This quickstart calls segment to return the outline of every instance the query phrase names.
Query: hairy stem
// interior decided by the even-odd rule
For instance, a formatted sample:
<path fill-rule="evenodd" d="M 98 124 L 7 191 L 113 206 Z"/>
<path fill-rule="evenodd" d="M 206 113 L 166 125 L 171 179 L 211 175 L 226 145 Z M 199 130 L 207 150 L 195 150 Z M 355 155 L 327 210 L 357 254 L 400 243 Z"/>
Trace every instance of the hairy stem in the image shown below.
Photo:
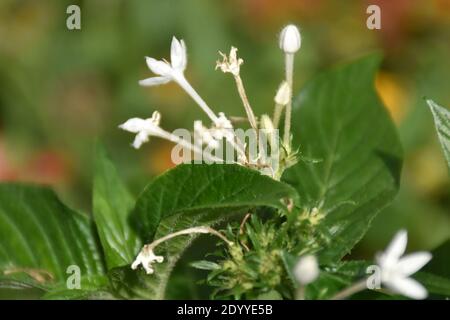
<path fill-rule="evenodd" d="M 285 70 L 286 80 L 289 86 L 290 90 L 290 98 L 288 103 L 286 106 L 285 116 L 284 131 L 284 143 L 286 147 L 290 147 L 290 131 L 291 121 L 292 103 L 293 81 L 294 59 L 294 54 L 290 53 L 285 53 Z"/>
<path fill-rule="evenodd" d="M 248 100 L 242 80 L 239 74 L 238 74 L 234 76 L 236 84 L 239 94 L 244 106 L 250 124 L 254 130 L 257 130 L 257 127 L 256 118 L 250 104 Z"/>
<path fill-rule="evenodd" d="M 213 162 L 220 163 L 224 162 L 224 160 L 215 156 L 211 155 L 207 153 L 204 153 L 202 149 L 183 139 L 162 129 L 159 129 L 157 133 L 159 137 L 180 145 L 189 150 L 199 155 L 200 155 L 209 161 Z"/>
<path fill-rule="evenodd" d="M 185 229 L 172 233 L 160 238 L 145 246 L 144 247 L 145 250 L 152 250 L 158 246 L 160 244 L 166 241 L 178 236 L 191 234 L 196 233 L 210 234 L 214 235 L 218 237 L 222 240 L 229 245 L 231 245 L 233 241 L 228 240 L 225 236 L 216 230 L 210 227 L 206 226 L 199 226 L 197 227 L 193 227 Z"/>
<path fill-rule="evenodd" d="M 366 278 L 363 279 L 353 284 L 339 292 L 334 296 L 330 299 L 333 300 L 341 300 L 346 298 L 354 294 L 364 290 L 367 289 Z"/>

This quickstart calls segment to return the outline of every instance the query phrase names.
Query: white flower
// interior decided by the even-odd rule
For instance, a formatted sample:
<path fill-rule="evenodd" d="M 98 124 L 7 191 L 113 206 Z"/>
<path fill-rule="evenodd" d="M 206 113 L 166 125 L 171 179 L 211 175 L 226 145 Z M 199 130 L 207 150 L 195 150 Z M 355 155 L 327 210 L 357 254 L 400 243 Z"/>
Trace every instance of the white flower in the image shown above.
<path fill-rule="evenodd" d="M 395 236 L 384 252 L 378 254 L 376 258 L 378 266 L 381 268 L 381 281 L 390 289 L 395 292 L 414 299 L 423 299 L 427 297 L 427 291 L 419 282 L 409 277 L 420 269 L 431 260 L 432 256 L 429 252 L 417 252 L 403 256 L 406 249 L 407 241 L 407 232 L 404 230 L 400 230 Z"/>
<path fill-rule="evenodd" d="M 183 40 L 179 40 L 174 37 L 173 36 L 171 46 L 171 64 L 165 60 L 157 60 L 146 56 L 146 61 L 149 68 L 152 72 L 159 76 L 149 78 L 139 81 L 139 84 L 143 86 L 153 86 L 167 83 L 173 80 L 175 82 L 192 97 L 194 101 L 195 101 L 214 123 L 218 119 L 215 114 L 185 78 L 184 73 L 187 63 L 187 53 L 185 44 Z"/>
<path fill-rule="evenodd" d="M 174 37 L 173 36 L 171 46 L 171 63 L 164 60 L 157 60 L 150 57 L 146 57 L 146 62 L 150 70 L 158 76 L 149 78 L 139 81 L 139 84 L 143 86 L 153 86 L 167 83 L 172 80 L 175 80 L 181 76 L 182 76 L 187 64 L 187 57 L 186 48 L 185 44 L 183 40 L 179 40 Z"/>
<path fill-rule="evenodd" d="M 296 52 L 300 49 L 301 45 L 301 38 L 299 30 L 296 26 L 291 24 L 284 27 L 280 34 L 279 43 L 280 49 L 284 51 L 286 53 L 292 54 Z"/>
<path fill-rule="evenodd" d="M 273 123 L 269 116 L 265 114 L 263 114 L 260 118 L 260 128 L 263 129 L 265 134 L 269 135 L 273 135 L 275 130 Z"/>
<path fill-rule="evenodd" d="M 152 115 L 152 117 L 147 119 L 133 118 L 128 120 L 124 123 L 118 126 L 122 129 L 136 134 L 135 140 L 132 144 L 134 148 L 138 149 L 143 143 L 148 142 L 150 136 L 161 136 L 161 132 L 162 130 L 159 126 L 161 116 L 159 112 L 155 111 Z"/>
<path fill-rule="evenodd" d="M 194 122 L 194 133 L 200 138 L 202 143 L 213 149 L 217 149 L 219 147 L 219 143 L 213 136 L 210 129 L 207 128 L 203 126 L 202 122 L 199 120 L 195 121 Z"/>
<path fill-rule="evenodd" d="M 279 105 L 287 105 L 289 102 L 291 98 L 290 88 L 288 83 L 286 82 L 288 81 L 283 81 L 278 89 L 274 99 L 275 103 Z"/>
<path fill-rule="evenodd" d="M 237 48 L 233 47 L 231 49 L 228 57 L 223 53 L 219 51 L 219 53 L 222 57 L 223 59 L 221 62 L 220 60 L 216 62 L 216 69 L 220 68 L 222 72 L 227 73 L 231 73 L 235 76 L 238 76 L 240 71 L 240 66 L 243 62 L 243 59 L 239 58 L 237 58 Z"/>
<path fill-rule="evenodd" d="M 140 265 L 142 265 L 145 270 L 147 274 L 153 274 L 154 272 L 154 268 L 153 270 L 152 265 L 154 262 L 161 263 L 164 261 L 164 257 L 155 255 L 153 251 L 148 246 L 144 246 L 140 253 L 138 255 L 133 263 L 132 263 L 131 267 L 134 271 Z"/>
<path fill-rule="evenodd" d="M 294 269 L 294 275 L 297 281 L 302 285 L 306 285 L 314 281 L 318 277 L 319 273 L 319 269 L 317 259 L 314 255 L 307 255 L 300 258 L 297 263 Z"/>

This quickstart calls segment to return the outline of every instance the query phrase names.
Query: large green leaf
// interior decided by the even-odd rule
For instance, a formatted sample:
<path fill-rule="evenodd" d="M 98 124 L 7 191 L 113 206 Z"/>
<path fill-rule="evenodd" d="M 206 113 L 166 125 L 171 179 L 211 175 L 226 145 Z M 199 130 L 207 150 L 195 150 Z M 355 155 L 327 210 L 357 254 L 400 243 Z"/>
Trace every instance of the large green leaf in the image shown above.
<path fill-rule="evenodd" d="M 92 222 L 89 218 L 64 206 L 52 191 L 46 188 L 11 184 L 1 184 L 0 189 L 0 233 L 2 237 L 0 244 L 0 282 L 8 286 L 30 285 L 48 289 L 52 287 L 65 284 L 66 280 L 72 273 L 67 273 L 67 268 L 72 265 L 77 265 L 80 269 L 84 284 L 89 284 L 92 277 L 94 284 L 99 276 L 104 274 L 103 262 L 96 241 Z"/>
<path fill-rule="evenodd" d="M 288 171 L 285 177 L 298 191 L 306 208 L 318 207 L 325 216 L 322 222 L 323 229 L 327 230 L 330 245 L 321 252 L 322 262 L 334 261 L 343 257 L 362 238 L 376 214 L 393 200 L 398 188 L 402 158 L 401 147 L 394 124 L 377 96 L 373 84 L 376 71 L 380 60 L 379 56 L 370 56 L 347 65 L 340 66 L 320 75 L 307 84 L 294 103 L 292 128 L 294 144 L 299 146 L 301 154 L 306 158 L 318 159 L 321 161 L 309 162 L 301 161 Z"/>
<path fill-rule="evenodd" d="M 449 170 L 450 170 L 450 111 L 441 106 L 440 106 L 431 100 L 426 100 L 429 106 L 433 115 L 434 120 L 437 132 L 444 154 L 445 158 L 446 158 Z"/>
<path fill-rule="evenodd" d="M 142 237 L 150 241 L 178 230 L 194 226 L 213 224 L 224 219 L 230 215 L 256 206 L 267 206 L 286 210 L 282 198 L 290 198 L 298 203 L 298 197 L 296 192 L 292 187 L 262 175 L 259 172 L 235 165 L 225 165 L 221 164 L 207 165 L 191 164 L 178 166 L 157 178 L 147 186 L 143 193 L 138 198 L 133 218 L 137 228 Z M 128 268 L 117 268 L 111 272 L 112 283 L 116 292 L 123 297 L 142 297 L 156 299 L 163 299 L 170 274 L 175 264 L 186 248 L 190 245 L 197 235 L 179 236 L 164 243 L 155 250 L 166 258 L 162 264 L 156 264 L 154 275 L 145 275 L 142 270 L 132 271 Z"/>
<path fill-rule="evenodd" d="M 138 199 L 133 214 L 133 223 L 142 238 L 151 241 L 161 220 L 178 214 L 189 215 L 208 215 L 211 221 L 222 218 L 226 214 L 258 206 L 268 206 L 283 209 L 287 207 L 282 203 L 282 198 L 291 198 L 298 203 L 298 196 L 295 190 L 288 185 L 274 180 L 255 171 L 238 165 L 224 164 L 182 164 L 162 175 L 148 185 Z"/>
<path fill-rule="evenodd" d="M 110 269 L 130 264 L 133 260 L 141 245 L 141 242 L 134 231 L 129 225 L 128 216 L 133 208 L 135 201 L 124 185 L 119 177 L 116 169 L 113 164 L 108 158 L 104 149 L 98 145 L 95 163 L 95 171 L 93 191 L 93 214 L 105 256 L 107 267 Z"/>

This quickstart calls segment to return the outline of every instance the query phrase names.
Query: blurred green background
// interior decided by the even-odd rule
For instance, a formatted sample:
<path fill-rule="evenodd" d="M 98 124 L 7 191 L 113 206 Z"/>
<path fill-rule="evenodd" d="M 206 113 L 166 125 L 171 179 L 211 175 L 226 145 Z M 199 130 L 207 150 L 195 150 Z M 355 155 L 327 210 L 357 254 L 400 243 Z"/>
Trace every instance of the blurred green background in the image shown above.
<path fill-rule="evenodd" d="M 226 111 L 228 115 L 243 115 L 243 110 L 231 77 L 214 70 L 219 50 L 227 53 L 231 45 L 239 47 L 239 54 L 245 61 L 240 71 L 256 114 L 272 113 L 274 93 L 283 76 L 283 58 L 277 44 L 277 34 L 286 23 L 296 23 L 302 30 L 302 48 L 296 58 L 295 87 L 298 91 L 307 80 L 325 68 L 377 50 L 383 52 L 385 59 L 376 80 L 376 87 L 398 127 L 406 154 L 401 191 L 395 203 L 378 216 L 371 230 L 353 253 L 356 257 L 369 257 L 384 246 L 396 230 L 405 226 L 410 232 L 410 249 L 432 249 L 450 236 L 450 180 L 424 96 L 432 98 L 441 105 L 450 107 L 450 0 L 325 1 L 321 0 L 95 0 L 77 1 L 55 0 L 1 0 L 0 7 L 0 180 L 50 184 L 71 207 L 90 211 L 93 145 L 96 139 L 102 140 L 107 146 L 123 177 L 136 194 L 155 175 L 172 166 L 170 159 L 171 144 L 155 139 L 137 151 L 129 147 L 133 137 L 116 127 L 130 117 L 149 117 L 154 109 L 162 112 L 162 127 L 171 130 L 182 127 L 192 128 L 192 121 L 199 118 L 206 120 L 188 96 L 173 84 L 152 88 L 139 87 L 137 81 L 151 75 L 145 64 L 144 56 L 169 57 L 169 48 L 172 35 L 185 39 L 188 49 L 188 68 L 186 74 L 195 88 L 216 111 Z M 377 4 L 381 7 L 382 30 L 368 30 L 366 26 L 368 4 Z M 81 7 L 81 30 L 66 29 L 66 7 L 74 3 Z"/>

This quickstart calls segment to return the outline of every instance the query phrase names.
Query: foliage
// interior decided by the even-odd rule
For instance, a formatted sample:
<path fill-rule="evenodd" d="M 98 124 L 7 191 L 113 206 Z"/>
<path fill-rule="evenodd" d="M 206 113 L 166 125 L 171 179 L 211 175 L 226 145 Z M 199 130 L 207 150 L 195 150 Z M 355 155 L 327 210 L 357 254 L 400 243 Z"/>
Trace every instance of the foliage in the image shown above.
<path fill-rule="evenodd" d="M 369 56 L 347 65 L 343 65 L 326 72 L 311 81 L 296 99 L 293 115 L 293 140 L 303 159 L 314 158 L 320 161 L 300 161 L 286 172 L 281 182 L 262 175 L 258 172 L 238 165 L 182 164 L 152 180 L 136 199 L 128 191 L 102 147 L 97 149 L 93 193 L 93 219 L 67 208 L 48 188 L 6 184 L 0 186 L 0 231 L 5 240 L 0 244 L 0 282 L 3 287 L 36 287 L 44 291 L 43 298 L 52 299 L 97 298 L 164 298 L 171 272 L 176 262 L 194 239 L 196 235 L 185 235 L 169 240 L 155 250 L 166 260 L 155 266 L 155 273 L 147 275 L 141 270 L 132 271 L 130 265 L 142 245 L 179 230 L 194 226 L 225 225 L 223 234 L 231 243 L 221 244 L 212 257 L 192 264 L 196 268 L 210 271 L 206 283 L 216 288 L 212 298 L 235 298 L 258 299 L 295 298 L 298 287 L 292 274 L 293 266 L 299 256 L 315 253 L 319 258 L 321 273 L 319 279 L 307 287 L 306 298 L 329 299 L 339 290 L 364 276 L 368 262 L 342 260 L 363 237 L 377 213 L 391 202 L 398 190 L 402 160 L 402 151 L 394 125 L 373 89 L 374 76 L 380 60 L 379 56 Z M 449 282 L 445 275 L 418 274 L 431 292 L 448 296 Z M 67 290 L 65 284 L 69 265 L 79 265 L 82 274 L 81 289 Z M 444 137 L 448 128 L 440 125 L 437 130 Z M 433 113 L 443 111 L 432 105 Z"/>

